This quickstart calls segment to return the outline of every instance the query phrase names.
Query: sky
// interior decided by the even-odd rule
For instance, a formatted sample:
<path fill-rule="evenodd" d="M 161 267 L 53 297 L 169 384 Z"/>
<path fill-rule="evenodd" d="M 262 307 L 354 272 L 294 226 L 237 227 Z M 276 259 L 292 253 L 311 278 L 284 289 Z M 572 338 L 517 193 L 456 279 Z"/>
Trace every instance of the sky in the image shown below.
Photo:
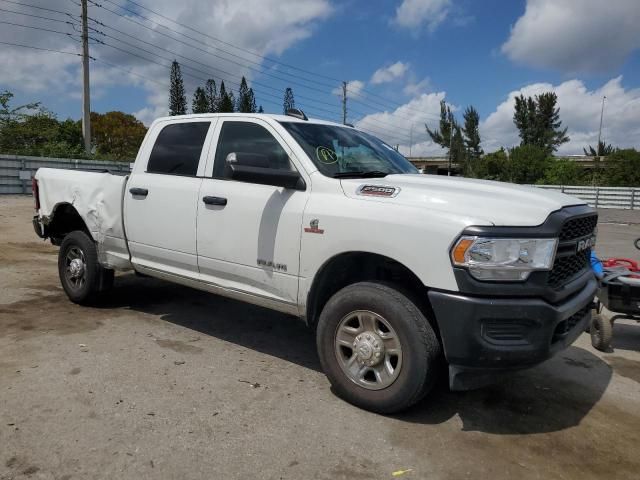
<path fill-rule="evenodd" d="M 482 146 L 486 152 L 520 143 L 512 118 L 515 96 L 555 91 L 562 120 L 571 140 L 560 147 L 558 154 L 581 154 L 584 146 L 597 143 L 602 101 L 605 96 L 602 139 L 619 147 L 640 148 L 640 0 L 629 0 L 341 0 L 90 0 L 91 107 L 96 112 L 119 110 L 133 114 L 147 125 L 156 117 L 167 115 L 169 66 L 174 58 L 181 64 L 189 106 L 194 89 L 211 77 L 235 91 L 243 74 L 255 90 L 257 103 L 270 113 L 282 113 L 282 98 L 286 87 L 292 87 L 297 105 L 311 117 L 342 121 L 342 81 L 347 82 L 347 121 L 397 146 L 404 155 L 438 155 L 444 152 L 428 138 L 424 124 L 437 128 L 440 100 L 446 100 L 461 122 L 464 109 L 471 105 L 480 112 Z M 81 116 L 81 81 L 78 0 L 0 0 L 0 89 L 14 92 L 13 105 L 38 101 L 62 118 Z"/>

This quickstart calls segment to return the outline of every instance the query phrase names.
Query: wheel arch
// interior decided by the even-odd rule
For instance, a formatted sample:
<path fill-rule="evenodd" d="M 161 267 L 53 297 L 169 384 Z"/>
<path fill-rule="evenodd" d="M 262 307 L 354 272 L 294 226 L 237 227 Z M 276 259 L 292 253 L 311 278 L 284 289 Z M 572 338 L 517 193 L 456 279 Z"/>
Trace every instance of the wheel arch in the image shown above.
<path fill-rule="evenodd" d="M 363 251 L 351 251 L 338 254 L 325 261 L 317 272 L 307 295 L 306 312 L 306 323 L 314 329 L 320 314 L 327 301 L 339 290 L 351 284 L 364 281 L 375 281 L 392 285 L 398 288 L 418 306 L 429 320 L 437 334 L 439 334 L 427 293 L 429 289 L 422 282 L 413 271 L 400 262 L 384 255 Z"/>
<path fill-rule="evenodd" d="M 86 223 L 75 207 L 71 203 L 65 202 L 61 202 L 54 206 L 46 224 L 46 233 L 54 245 L 60 245 L 66 235 L 73 231 L 78 230 L 85 232 L 89 237 L 94 239 Z"/>

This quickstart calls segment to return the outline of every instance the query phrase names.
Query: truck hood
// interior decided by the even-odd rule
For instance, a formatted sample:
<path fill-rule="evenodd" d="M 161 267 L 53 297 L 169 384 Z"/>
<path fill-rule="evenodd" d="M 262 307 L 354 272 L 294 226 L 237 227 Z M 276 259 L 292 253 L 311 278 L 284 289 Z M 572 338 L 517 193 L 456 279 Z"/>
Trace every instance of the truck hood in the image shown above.
<path fill-rule="evenodd" d="M 492 181 L 420 174 L 404 174 L 370 179 L 341 179 L 344 194 L 351 198 L 372 201 L 385 202 L 418 208 L 422 207 L 448 214 L 466 218 L 475 223 L 492 224 L 498 226 L 534 226 L 542 224 L 550 213 L 567 206 L 586 204 L 583 200 L 550 190 Z M 394 187 L 399 190 L 393 197 L 363 195 L 358 193 L 361 187 L 367 185 Z"/>

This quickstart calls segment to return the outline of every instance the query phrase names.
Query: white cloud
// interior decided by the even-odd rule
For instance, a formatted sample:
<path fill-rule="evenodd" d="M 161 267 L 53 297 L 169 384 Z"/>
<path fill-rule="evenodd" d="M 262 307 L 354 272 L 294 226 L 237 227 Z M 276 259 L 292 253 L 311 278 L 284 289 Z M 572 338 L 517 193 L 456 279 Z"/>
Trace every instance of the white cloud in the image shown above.
<path fill-rule="evenodd" d="M 370 132 L 391 145 L 399 145 L 401 154 L 409 155 L 410 145 L 412 156 L 421 155 L 437 155 L 442 154 L 443 150 L 431 141 L 426 132 L 425 122 L 432 128 L 436 127 L 439 120 L 440 102 L 445 96 L 444 92 L 428 93 L 423 93 L 392 111 L 386 111 L 367 115 L 355 123 L 355 126 Z"/>
<path fill-rule="evenodd" d="M 393 23 L 401 27 L 417 31 L 424 25 L 432 33 L 446 18 L 449 13 L 452 1 L 450 0 L 403 0 L 400 6 L 397 7 Z"/>
<path fill-rule="evenodd" d="M 370 83 L 375 85 L 390 82 L 403 76 L 407 72 L 409 68 L 409 64 L 399 61 L 395 63 L 386 67 L 381 68 L 375 71 L 371 78 Z"/>
<path fill-rule="evenodd" d="M 573 79 L 555 85 L 548 83 L 534 83 L 509 93 L 490 115 L 481 121 L 480 130 L 484 152 L 491 152 L 503 147 L 509 148 L 518 145 L 520 141 L 513 119 L 515 96 L 532 96 L 550 91 L 557 93 L 562 125 L 568 127 L 569 142 L 561 146 L 557 154 L 583 154 L 583 147 L 597 143 L 602 97 L 606 96 L 602 136 L 603 140 L 617 147 L 629 147 L 640 148 L 640 88 L 626 89 L 622 84 L 622 77 L 617 77 L 590 91 L 581 80 Z M 438 127 L 441 100 L 445 98 L 445 92 L 420 94 L 405 104 L 392 111 L 379 112 L 367 115 L 355 123 L 357 127 L 366 130 L 392 145 L 399 145 L 400 152 L 406 155 L 421 156 L 443 155 L 447 151 L 431 141 L 426 132 L 425 123 L 432 129 Z M 461 122 L 460 106 L 449 105 Z"/>
<path fill-rule="evenodd" d="M 415 78 L 411 78 L 408 82 L 403 88 L 403 92 L 405 95 L 413 97 L 423 93 L 431 87 L 431 82 L 429 77 L 426 77 L 418 82 Z"/>
<path fill-rule="evenodd" d="M 539 83 L 528 85 L 516 91 L 510 92 L 506 100 L 497 106 L 496 110 L 481 122 L 480 129 L 484 151 L 489 152 L 502 146 L 509 147 L 519 144 L 519 137 L 512 120 L 513 116 L 515 97 L 520 95 L 531 96 L 552 90 L 558 95 L 558 105 L 563 126 L 567 126 L 570 141 L 560 147 L 558 154 L 582 154 L 582 148 L 588 144 L 595 145 L 597 141 L 602 97 L 606 96 L 602 138 L 608 143 L 621 147 L 640 147 L 640 88 L 626 89 L 622 86 L 622 77 L 616 77 L 594 90 L 588 90 L 582 81 L 575 79 L 567 81 L 555 86 L 547 83 Z"/>
<path fill-rule="evenodd" d="M 608 71 L 619 66 L 631 52 L 640 47 L 640 2 L 636 0 L 617 0 L 613 1 L 591 0 L 528 0 L 525 11 L 512 28 L 510 37 L 502 46 L 502 50 L 511 60 L 537 67 L 552 68 L 567 72 L 598 71 Z"/>
<path fill-rule="evenodd" d="M 243 0 L 214 2 L 161 0 L 143 0 L 144 4 L 172 19 L 242 48 L 263 55 L 279 55 L 288 48 L 311 35 L 317 22 L 326 18 L 334 11 L 329 0 Z M 112 37 L 103 37 L 92 31 L 92 36 L 125 50 L 167 65 L 175 57 L 181 64 L 189 105 L 194 88 L 208 78 L 224 79 L 227 87 L 236 90 L 241 76 L 245 75 L 249 81 L 257 75 L 247 65 L 260 69 L 260 58 L 180 27 L 145 11 L 141 13 L 188 35 L 190 39 L 148 23 L 132 14 L 116 16 L 90 3 L 89 16 L 106 24 L 97 28 Z M 0 86 L 46 102 L 47 95 L 77 100 L 80 87 L 80 61 L 77 57 L 2 45 L 0 49 Z M 106 46 L 93 44 L 90 49 L 92 56 L 133 72 L 127 73 L 98 62 L 91 62 L 91 83 L 94 96 L 106 95 L 113 86 L 136 86 L 142 89 L 145 106 L 141 109 L 139 100 L 132 108 L 148 122 L 153 116 L 167 113 L 169 68 Z M 3 25 L 0 40 L 66 51 L 80 51 L 77 40 L 63 35 Z M 61 19 L 61 24 L 7 13 L 7 20 L 77 34 L 67 23 L 69 17 L 51 13 L 50 17 Z M 67 0 L 47 0 L 47 8 L 74 13 L 75 6 Z M 257 100 L 268 108 L 268 98 L 255 86 Z M 12 5 L 11 9 L 28 13 L 43 13 L 24 6 Z M 116 28 L 150 44 L 144 44 L 107 28 Z M 145 53 L 119 41 L 137 45 L 153 53 Z M 152 28 L 148 29 L 132 24 L 127 17 Z M 127 0 L 117 0 L 119 4 L 131 8 Z M 123 13 L 114 6 L 105 4 L 109 9 Z M 281 101 L 270 100 L 280 108 Z M 195 45 L 203 51 L 186 44 Z M 234 53 L 235 57 L 222 51 Z"/>
<path fill-rule="evenodd" d="M 352 80 L 347 82 L 346 88 L 348 97 L 358 97 L 358 98 L 363 96 L 362 91 L 365 86 L 365 82 L 358 80 Z M 332 90 L 332 94 L 342 97 L 343 93 L 343 89 L 342 85 L 337 87 Z"/>

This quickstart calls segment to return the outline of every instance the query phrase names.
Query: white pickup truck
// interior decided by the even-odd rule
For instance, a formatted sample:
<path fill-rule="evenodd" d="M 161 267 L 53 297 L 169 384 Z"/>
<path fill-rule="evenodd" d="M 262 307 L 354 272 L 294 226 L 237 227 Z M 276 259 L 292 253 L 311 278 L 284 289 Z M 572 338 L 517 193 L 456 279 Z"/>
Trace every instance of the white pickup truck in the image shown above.
<path fill-rule="evenodd" d="M 442 366 L 447 364 L 451 389 L 468 389 L 485 383 L 501 372 L 535 365 L 571 344 L 586 326 L 597 285 L 590 268 L 590 252 L 595 240 L 596 212 L 579 199 L 553 192 L 496 182 L 423 175 L 386 143 L 349 126 L 307 119 L 303 112 L 294 111 L 285 116 L 258 114 L 211 114 L 161 118 L 151 124 L 129 176 L 42 168 L 35 174 L 34 191 L 37 213 L 33 221 L 37 234 L 59 246 L 59 277 L 71 301 L 89 303 L 113 284 L 114 270 L 129 270 L 296 315 L 316 331 L 320 363 L 337 393 L 351 403 L 377 412 L 392 413 L 414 404 L 428 392 Z"/>

